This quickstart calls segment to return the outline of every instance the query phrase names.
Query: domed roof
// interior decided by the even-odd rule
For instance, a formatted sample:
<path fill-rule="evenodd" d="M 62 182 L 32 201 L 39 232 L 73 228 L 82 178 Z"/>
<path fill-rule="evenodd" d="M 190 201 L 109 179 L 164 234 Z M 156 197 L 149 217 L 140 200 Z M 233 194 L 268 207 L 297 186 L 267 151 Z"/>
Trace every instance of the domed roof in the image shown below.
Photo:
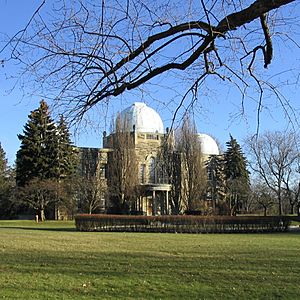
<path fill-rule="evenodd" d="M 198 135 L 201 146 L 201 150 L 204 155 L 219 155 L 219 149 L 217 144 L 215 140 L 210 136 L 206 134 L 199 133 Z"/>
<path fill-rule="evenodd" d="M 164 130 L 163 123 L 158 113 L 153 109 L 149 107 L 144 103 L 139 102 L 135 102 L 129 107 L 123 110 L 120 114 L 120 118 L 122 122 L 126 122 L 126 126 L 131 132 L 133 129 L 134 125 L 137 132 L 154 133 L 159 133 L 163 134 Z"/>

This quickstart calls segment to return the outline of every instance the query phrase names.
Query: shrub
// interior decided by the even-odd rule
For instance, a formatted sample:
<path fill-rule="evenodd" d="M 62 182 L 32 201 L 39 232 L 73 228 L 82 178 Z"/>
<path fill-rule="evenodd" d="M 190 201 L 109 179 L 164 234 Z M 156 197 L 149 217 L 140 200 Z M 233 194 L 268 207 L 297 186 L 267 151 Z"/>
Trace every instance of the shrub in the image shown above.
<path fill-rule="evenodd" d="M 95 215 L 77 215 L 75 218 L 75 222 L 77 230 L 82 231 L 111 231 L 134 232 L 165 232 L 188 233 L 218 233 L 251 232 L 267 232 L 286 231 L 290 223 L 289 217 L 275 216 L 269 216 L 265 217 L 257 216 L 209 216 L 175 215 L 151 216 L 125 215 Z"/>

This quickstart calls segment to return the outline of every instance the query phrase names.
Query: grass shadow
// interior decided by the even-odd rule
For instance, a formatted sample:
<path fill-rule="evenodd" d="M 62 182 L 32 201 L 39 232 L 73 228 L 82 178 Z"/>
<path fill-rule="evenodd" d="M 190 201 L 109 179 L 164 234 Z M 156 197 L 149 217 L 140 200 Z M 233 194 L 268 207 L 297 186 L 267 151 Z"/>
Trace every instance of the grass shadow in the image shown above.
<path fill-rule="evenodd" d="M 63 232 L 77 232 L 76 228 L 75 227 L 73 228 L 58 227 L 58 228 L 47 227 L 43 227 L 37 228 L 39 227 L 34 227 L 16 226 L 0 226 L 0 229 L 18 229 L 23 230 L 40 231 L 46 231 Z"/>

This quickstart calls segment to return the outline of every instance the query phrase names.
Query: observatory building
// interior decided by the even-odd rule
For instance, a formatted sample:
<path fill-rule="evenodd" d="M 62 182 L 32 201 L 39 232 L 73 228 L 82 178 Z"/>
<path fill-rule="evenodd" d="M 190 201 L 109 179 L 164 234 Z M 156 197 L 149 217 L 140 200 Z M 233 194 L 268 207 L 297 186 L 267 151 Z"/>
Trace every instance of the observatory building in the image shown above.
<path fill-rule="evenodd" d="M 172 209 L 171 200 L 173 193 L 173 189 L 165 163 L 164 150 L 167 144 L 169 150 L 174 148 L 174 133 L 168 130 L 168 128 L 164 129 L 164 125 L 160 116 L 156 111 L 145 104 L 140 102 L 135 102 L 119 114 L 115 122 L 115 131 L 109 134 L 103 133 L 103 148 L 99 149 L 95 148 L 80 148 L 80 167 L 81 175 L 86 177 L 95 176 L 101 181 L 101 185 L 106 192 L 102 192 L 102 203 L 100 212 L 107 212 L 112 204 L 109 194 L 115 188 L 116 184 L 114 180 L 115 175 L 114 172 L 116 163 L 121 164 L 120 160 L 126 160 L 128 163 L 118 168 L 124 168 L 118 176 L 127 176 L 135 178 L 137 183 L 133 193 L 137 193 L 130 201 L 130 211 L 137 214 L 151 215 L 166 214 L 172 214 Z M 203 159 L 206 160 L 212 155 L 219 155 L 219 149 L 217 144 L 211 136 L 202 133 L 198 135 Z M 181 154 L 173 152 L 172 156 L 181 166 Z M 117 156 L 117 151 L 123 151 L 121 155 L 122 159 Z M 128 148 L 128 152 L 124 153 L 124 148 Z M 135 158 L 132 161 L 130 155 Z M 122 139 L 123 144 L 119 144 Z"/>

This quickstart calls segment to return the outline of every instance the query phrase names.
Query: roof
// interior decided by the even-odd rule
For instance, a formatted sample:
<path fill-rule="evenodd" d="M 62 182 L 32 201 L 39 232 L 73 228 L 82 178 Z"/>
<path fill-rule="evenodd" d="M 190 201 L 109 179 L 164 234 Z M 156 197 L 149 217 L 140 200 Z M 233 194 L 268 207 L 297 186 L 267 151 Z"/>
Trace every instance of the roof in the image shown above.
<path fill-rule="evenodd" d="M 215 140 L 210 136 L 206 134 L 200 133 L 198 135 L 201 146 L 201 152 L 205 155 L 218 155 L 220 154 L 218 146 Z"/>
<path fill-rule="evenodd" d="M 134 127 L 136 132 L 155 133 L 159 133 L 163 134 L 164 130 L 163 123 L 158 113 L 153 109 L 149 107 L 144 103 L 140 102 L 135 102 L 129 107 L 123 110 L 120 114 L 121 121 L 125 123 L 128 130 L 133 131 Z"/>

